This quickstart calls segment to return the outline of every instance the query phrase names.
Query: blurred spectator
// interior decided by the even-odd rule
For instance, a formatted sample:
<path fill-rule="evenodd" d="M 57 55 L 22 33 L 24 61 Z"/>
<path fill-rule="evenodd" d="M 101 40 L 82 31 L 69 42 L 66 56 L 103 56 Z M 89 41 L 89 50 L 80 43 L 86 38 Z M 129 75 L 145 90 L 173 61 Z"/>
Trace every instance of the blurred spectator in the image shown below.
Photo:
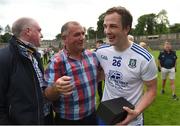
<path fill-rule="evenodd" d="M 144 42 L 140 42 L 139 45 L 144 48 L 147 49 L 148 49 L 147 44 Z"/>
<path fill-rule="evenodd" d="M 171 43 L 167 42 L 165 42 L 164 45 L 164 50 L 161 52 L 160 53 L 158 58 L 159 60 L 158 64 L 160 68 L 162 77 L 162 87 L 161 94 L 164 94 L 165 92 L 165 86 L 168 74 L 169 76 L 172 92 L 172 97 L 173 99 L 178 100 L 178 99 L 175 93 L 175 85 L 174 81 L 175 77 L 176 63 L 177 58 L 176 53 L 176 52 L 172 50 L 172 48 Z"/>
<path fill-rule="evenodd" d="M 134 41 L 134 36 L 130 35 L 128 35 L 128 40 L 135 42 Z"/>

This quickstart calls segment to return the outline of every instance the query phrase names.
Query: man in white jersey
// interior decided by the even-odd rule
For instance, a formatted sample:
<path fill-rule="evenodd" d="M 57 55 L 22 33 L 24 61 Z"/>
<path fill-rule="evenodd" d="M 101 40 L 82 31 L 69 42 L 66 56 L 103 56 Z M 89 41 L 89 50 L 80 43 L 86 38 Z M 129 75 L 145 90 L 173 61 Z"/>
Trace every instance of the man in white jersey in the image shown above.
<path fill-rule="evenodd" d="M 117 124 L 126 125 L 126 124 L 133 125 L 143 125 L 143 118 L 142 113 L 153 101 L 155 99 L 157 86 L 157 69 L 154 58 L 148 51 L 137 44 L 133 42 L 128 40 L 128 34 L 130 31 L 132 23 L 132 17 L 129 11 L 122 7 L 114 7 L 107 10 L 105 14 L 104 21 L 104 31 L 109 41 L 110 45 L 102 46 L 97 50 L 97 56 L 104 71 L 105 75 L 105 86 L 102 101 L 113 99 L 119 97 L 123 97 L 131 103 L 135 105 L 135 109 L 133 110 L 127 107 L 122 108 L 127 111 L 129 115 L 122 121 Z M 144 83 L 147 86 L 146 90 L 143 94 L 143 87 Z"/>

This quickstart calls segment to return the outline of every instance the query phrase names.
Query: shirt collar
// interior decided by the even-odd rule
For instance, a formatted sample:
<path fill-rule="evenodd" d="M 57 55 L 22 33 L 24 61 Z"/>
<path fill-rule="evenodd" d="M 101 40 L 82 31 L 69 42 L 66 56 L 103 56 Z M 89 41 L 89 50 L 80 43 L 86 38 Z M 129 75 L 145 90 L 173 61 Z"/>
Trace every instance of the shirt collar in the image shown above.
<path fill-rule="evenodd" d="M 71 57 L 67 49 L 65 48 L 63 48 L 63 51 L 66 57 L 73 59 L 75 58 L 73 58 Z M 83 58 L 84 55 L 85 49 L 83 49 L 82 53 L 81 54 Z M 77 59 L 75 59 L 75 60 L 76 60 Z"/>

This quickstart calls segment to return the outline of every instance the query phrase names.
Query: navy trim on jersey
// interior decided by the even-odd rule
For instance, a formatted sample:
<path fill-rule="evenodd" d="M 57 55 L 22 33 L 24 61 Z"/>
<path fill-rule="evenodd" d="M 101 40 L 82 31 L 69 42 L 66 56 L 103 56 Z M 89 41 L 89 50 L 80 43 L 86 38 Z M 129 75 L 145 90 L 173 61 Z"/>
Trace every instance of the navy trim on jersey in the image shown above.
<path fill-rule="evenodd" d="M 96 49 L 98 50 L 104 48 L 110 47 L 112 46 L 108 44 L 104 44 L 100 46 Z"/>
<path fill-rule="evenodd" d="M 135 43 L 134 42 L 131 48 L 132 50 L 141 55 L 147 60 L 150 61 L 152 57 L 151 55 L 147 50 Z"/>
<path fill-rule="evenodd" d="M 141 51 L 142 49 L 142 52 L 146 53 L 146 55 L 150 58 L 152 58 L 151 54 L 145 49 L 139 45 L 134 43 L 134 45 L 133 43 L 134 47 L 139 48 Z"/>

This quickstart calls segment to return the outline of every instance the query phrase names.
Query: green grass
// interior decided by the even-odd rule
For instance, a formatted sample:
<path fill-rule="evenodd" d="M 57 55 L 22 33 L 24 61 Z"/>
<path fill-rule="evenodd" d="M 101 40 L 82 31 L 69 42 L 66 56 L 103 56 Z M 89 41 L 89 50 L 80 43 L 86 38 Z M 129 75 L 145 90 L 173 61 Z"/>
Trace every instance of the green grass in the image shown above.
<path fill-rule="evenodd" d="M 161 94 L 160 92 L 161 88 L 161 76 L 159 72 L 158 74 L 158 85 L 157 96 L 155 100 L 151 106 L 147 109 L 145 110 L 144 115 L 144 121 L 145 125 L 180 125 L 180 120 L 179 122 L 180 116 L 180 100 L 178 101 L 173 100 L 171 94 L 171 90 L 169 80 L 167 81 L 165 89 L 165 94 Z M 179 60 L 178 58 L 177 63 L 177 68 L 175 83 L 176 87 L 176 92 L 177 96 L 180 96 L 180 69 L 179 70 L 178 68 L 180 68 L 180 58 Z M 157 62 L 158 54 L 159 56 L 159 51 L 152 51 L 151 53 L 153 54 Z M 178 57 L 180 56 L 180 51 L 177 51 L 176 53 Z"/>

